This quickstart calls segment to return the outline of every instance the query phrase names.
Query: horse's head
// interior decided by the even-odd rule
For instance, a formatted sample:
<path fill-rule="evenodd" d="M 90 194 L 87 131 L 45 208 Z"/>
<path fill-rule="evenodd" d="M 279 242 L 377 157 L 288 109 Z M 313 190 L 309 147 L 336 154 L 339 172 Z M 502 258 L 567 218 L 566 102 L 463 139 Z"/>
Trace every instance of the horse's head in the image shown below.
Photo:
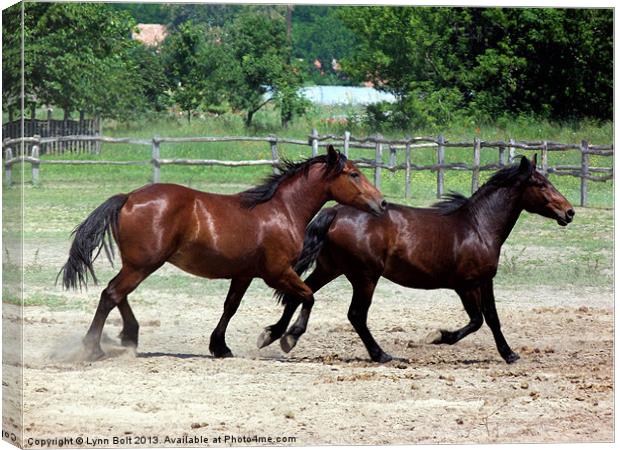
<path fill-rule="evenodd" d="M 536 170 L 537 158 L 535 154 L 531 162 L 525 157 L 522 158 L 519 168 L 519 172 L 525 183 L 525 189 L 522 198 L 522 205 L 525 210 L 531 213 L 535 213 L 550 218 L 555 219 L 559 225 L 565 226 L 572 221 L 575 214 L 574 208 L 571 204 L 553 185 L 546 177 Z"/>
<path fill-rule="evenodd" d="M 329 186 L 328 188 L 332 198 L 339 203 L 357 208 L 371 213 L 374 215 L 380 215 L 387 209 L 387 204 L 381 192 L 373 186 L 365 176 L 356 166 L 333 148 L 330 144 L 327 149 L 327 173 L 333 174 L 328 177 Z M 342 170 L 336 171 L 332 171 L 329 169 L 337 167 L 343 163 Z"/>

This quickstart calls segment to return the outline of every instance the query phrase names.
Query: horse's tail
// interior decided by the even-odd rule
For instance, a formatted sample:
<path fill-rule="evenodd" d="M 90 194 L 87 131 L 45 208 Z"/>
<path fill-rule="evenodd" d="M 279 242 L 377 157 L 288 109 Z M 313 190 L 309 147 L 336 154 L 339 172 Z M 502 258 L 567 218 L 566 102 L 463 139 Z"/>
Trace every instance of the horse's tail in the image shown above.
<path fill-rule="evenodd" d="M 299 276 L 305 272 L 316 262 L 326 240 L 328 231 L 332 223 L 336 216 L 337 212 L 336 208 L 326 208 L 321 211 L 308 225 L 305 233 L 302 251 L 297 261 L 294 266 L 294 269 Z M 281 303 L 286 304 L 288 295 L 281 291 L 276 290 L 275 296 Z"/>
<path fill-rule="evenodd" d="M 109 260 L 113 265 L 114 252 L 112 240 L 117 233 L 119 212 L 129 197 L 125 194 L 119 194 L 110 198 L 98 207 L 78 226 L 72 231 L 73 239 L 68 260 L 59 273 L 56 279 L 62 274 L 62 282 L 65 289 L 76 289 L 86 285 L 90 274 L 94 283 L 97 284 L 97 279 L 94 272 L 93 263 L 103 248 Z"/>

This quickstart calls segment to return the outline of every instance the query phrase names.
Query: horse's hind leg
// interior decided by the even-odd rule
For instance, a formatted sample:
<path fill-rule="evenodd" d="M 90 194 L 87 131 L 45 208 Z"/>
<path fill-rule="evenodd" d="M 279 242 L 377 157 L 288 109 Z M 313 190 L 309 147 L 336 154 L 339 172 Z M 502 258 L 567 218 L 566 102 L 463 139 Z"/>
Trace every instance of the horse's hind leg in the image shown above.
<path fill-rule="evenodd" d="M 127 296 L 125 296 L 118 305 L 118 308 L 123 321 L 123 327 L 119 336 L 121 339 L 121 344 L 124 346 L 137 348 L 138 344 L 139 325 L 127 300 Z"/>
<path fill-rule="evenodd" d="M 303 298 L 290 294 L 285 294 L 282 302 L 285 306 L 283 313 L 278 322 L 265 328 L 258 338 L 257 343 L 258 348 L 262 348 L 270 344 L 283 336 L 298 306 L 303 302 Z M 327 271 L 318 264 L 316 268 L 304 282 L 314 293 L 336 278 L 340 274 Z M 302 335 L 306 328 L 301 322 L 296 325 L 298 332 L 301 331 L 297 339 Z M 307 322 L 312 306 L 307 303 L 304 307 L 309 309 L 304 315 Z M 294 330 L 292 327 L 288 334 L 293 334 Z M 292 347 L 285 347 L 290 351 L 294 346 Z"/>
<path fill-rule="evenodd" d="M 214 357 L 233 357 L 231 350 L 227 347 L 225 340 L 226 329 L 231 318 L 234 316 L 245 293 L 251 283 L 252 278 L 246 279 L 232 279 L 225 302 L 223 313 L 218 324 L 211 335 L 209 349 L 211 353 Z"/>
<path fill-rule="evenodd" d="M 371 278 L 366 278 L 350 280 L 353 286 L 353 296 L 348 315 L 349 320 L 362 340 L 372 360 L 376 362 L 383 363 L 391 361 L 392 357 L 383 351 L 374 338 L 368 328 L 367 323 L 368 310 L 371 304 L 374 291 L 379 277 L 373 277 Z"/>
<path fill-rule="evenodd" d="M 92 360 L 97 360 L 104 356 L 100 343 L 101 336 L 104 324 L 111 310 L 122 302 L 152 271 L 137 270 L 127 266 L 123 266 L 120 272 L 109 282 L 107 287 L 101 293 L 100 300 L 91 324 L 83 341 L 85 346 L 87 359 Z"/>
<path fill-rule="evenodd" d="M 430 333 L 427 337 L 426 342 L 430 344 L 447 344 L 451 345 L 456 343 L 468 335 L 480 329 L 484 321 L 481 306 L 481 291 L 479 287 L 471 290 L 459 290 L 457 292 L 468 315 L 470 320 L 468 324 L 461 328 L 455 331 L 449 331 L 442 329 Z"/>

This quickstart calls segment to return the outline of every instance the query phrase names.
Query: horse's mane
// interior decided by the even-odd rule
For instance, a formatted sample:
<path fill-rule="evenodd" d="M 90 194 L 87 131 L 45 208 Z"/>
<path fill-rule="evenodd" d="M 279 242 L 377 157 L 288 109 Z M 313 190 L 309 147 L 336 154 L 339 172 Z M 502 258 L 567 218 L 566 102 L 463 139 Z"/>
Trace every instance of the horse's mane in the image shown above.
<path fill-rule="evenodd" d="M 458 210 L 471 206 L 473 199 L 483 196 L 499 188 L 513 185 L 517 179 L 519 174 L 519 165 L 517 164 L 500 169 L 469 198 L 457 192 L 451 192 L 445 195 L 442 200 L 432 205 L 432 207 L 438 210 L 441 214 L 446 215 L 456 212 Z"/>
<path fill-rule="evenodd" d="M 345 155 L 339 153 L 339 157 L 336 163 L 332 165 L 329 164 L 328 155 L 321 155 L 298 162 L 283 159 L 276 167 L 282 172 L 279 174 L 274 174 L 266 177 L 262 184 L 247 190 L 240 193 L 242 205 L 247 208 L 252 208 L 259 204 L 266 202 L 274 196 L 279 186 L 285 181 L 300 173 L 306 176 L 311 166 L 315 164 L 322 163 L 326 165 L 324 173 L 324 177 L 340 174 L 344 169 L 347 159 Z"/>

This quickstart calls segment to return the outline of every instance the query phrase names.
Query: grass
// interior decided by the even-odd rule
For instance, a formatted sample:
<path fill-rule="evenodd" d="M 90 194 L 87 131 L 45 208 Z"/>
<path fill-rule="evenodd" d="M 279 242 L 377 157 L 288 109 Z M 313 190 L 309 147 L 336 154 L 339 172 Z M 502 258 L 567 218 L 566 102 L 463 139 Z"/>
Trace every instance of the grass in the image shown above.
<path fill-rule="evenodd" d="M 20 187 L 21 169 L 17 165 L 12 176 L 18 186 L 3 190 L 4 243 L 3 254 L 3 301 L 11 303 L 20 303 L 22 269 L 25 282 L 23 294 L 25 306 L 45 305 L 53 309 L 85 308 L 84 297 L 96 302 L 99 288 L 91 289 L 86 297 L 64 292 L 53 283 L 67 256 L 71 230 L 108 197 L 119 192 L 128 192 L 150 181 L 151 167 L 116 167 L 102 166 L 82 167 L 42 166 L 41 185 L 37 187 L 26 184 Z M 590 208 L 577 208 L 576 220 L 567 227 L 560 227 L 553 221 L 524 212 L 503 248 L 496 282 L 497 286 L 545 286 L 575 289 L 596 288 L 611 292 L 613 281 L 613 183 L 589 183 Z M 343 133 L 340 125 L 324 121 L 324 117 L 353 114 L 345 107 L 320 110 L 307 119 L 294 122 L 287 131 L 276 129 L 272 110 L 258 114 L 256 128 L 245 131 L 240 117 L 230 115 L 193 121 L 189 126 L 185 120 L 163 118 L 155 122 L 129 124 L 106 124 L 105 135 L 142 137 L 163 136 L 276 134 L 304 139 L 314 125 L 322 133 Z M 585 123 L 580 126 L 554 126 L 541 122 L 537 128 L 531 123 L 524 123 L 521 129 L 517 120 L 503 128 L 495 126 L 481 127 L 479 131 L 462 124 L 445 133 L 449 140 L 472 140 L 475 135 L 488 140 L 515 138 L 523 140 L 546 139 L 561 142 L 579 142 L 583 137 L 598 145 L 613 142 L 611 126 Z M 271 171 L 269 167 L 243 168 L 164 166 L 161 181 L 182 183 L 201 190 L 226 193 L 237 192 L 255 184 Z M 203 280 L 175 270 L 168 270 L 149 277 L 132 297 L 137 302 L 149 303 L 154 300 L 140 292 L 155 290 L 174 296 L 191 295 L 203 289 L 225 296 L 228 282 Z M 269 145 L 249 143 L 219 144 L 163 144 L 161 151 L 162 157 L 233 159 L 270 158 Z M 414 172 L 412 176 L 412 198 L 404 200 L 404 172 L 393 173 L 382 171 L 382 190 L 390 201 L 425 207 L 435 201 L 436 175 L 431 172 Z M 104 145 L 102 155 L 65 155 L 69 158 L 132 160 L 150 158 L 150 148 L 130 145 Z M 579 204 L 579 178 L 550 176 L 550 179 L 573 204 Z M 445 177 L 445 189 L 469 193 L 472 174 L 458 171 L 448 171 Z M 568 152 L 564 154 L 550 153 L 549 164 L 579 164 L 579 152 Z M 446 149 L 447 162 L 471 161 L 471 149 Z M 281 153 L 288 158 L 297 159 L 309 156 L 309 147 L 282 146 Z M 435 155 L 433 149 L 416 149 L 413 154 L 413 163 L 428 164 L 434 162 Z M 95 265 L 102 284 L 116 274 L 103 257 Z M 21 212 L 19 206 L 22 190 L 24 197 L 24 258 L 21 262 L 20 239 Z M 497 160 L 497 150 L 482 150 L 482 164 Z M 592 165 L 608 166 L 612 160 L 592 157 Z M 365 150 L 353 150 L 351 157 L 373 157 Z M 436 130 L 412 130 L 411 135 L 424 135 Z M 30 166 L 26 164 L 24 179 L 28 183 Z M 353 134 L 359 136 L 368 134 L 352 127 Z M 252 288 L 265 290 L 265 286 L 255 282 Z M 482 184 L 492 172 L 484 172 L 481 178 Z M 395 133 L 388 137 L 402 137 L 405 133 Z"/>

